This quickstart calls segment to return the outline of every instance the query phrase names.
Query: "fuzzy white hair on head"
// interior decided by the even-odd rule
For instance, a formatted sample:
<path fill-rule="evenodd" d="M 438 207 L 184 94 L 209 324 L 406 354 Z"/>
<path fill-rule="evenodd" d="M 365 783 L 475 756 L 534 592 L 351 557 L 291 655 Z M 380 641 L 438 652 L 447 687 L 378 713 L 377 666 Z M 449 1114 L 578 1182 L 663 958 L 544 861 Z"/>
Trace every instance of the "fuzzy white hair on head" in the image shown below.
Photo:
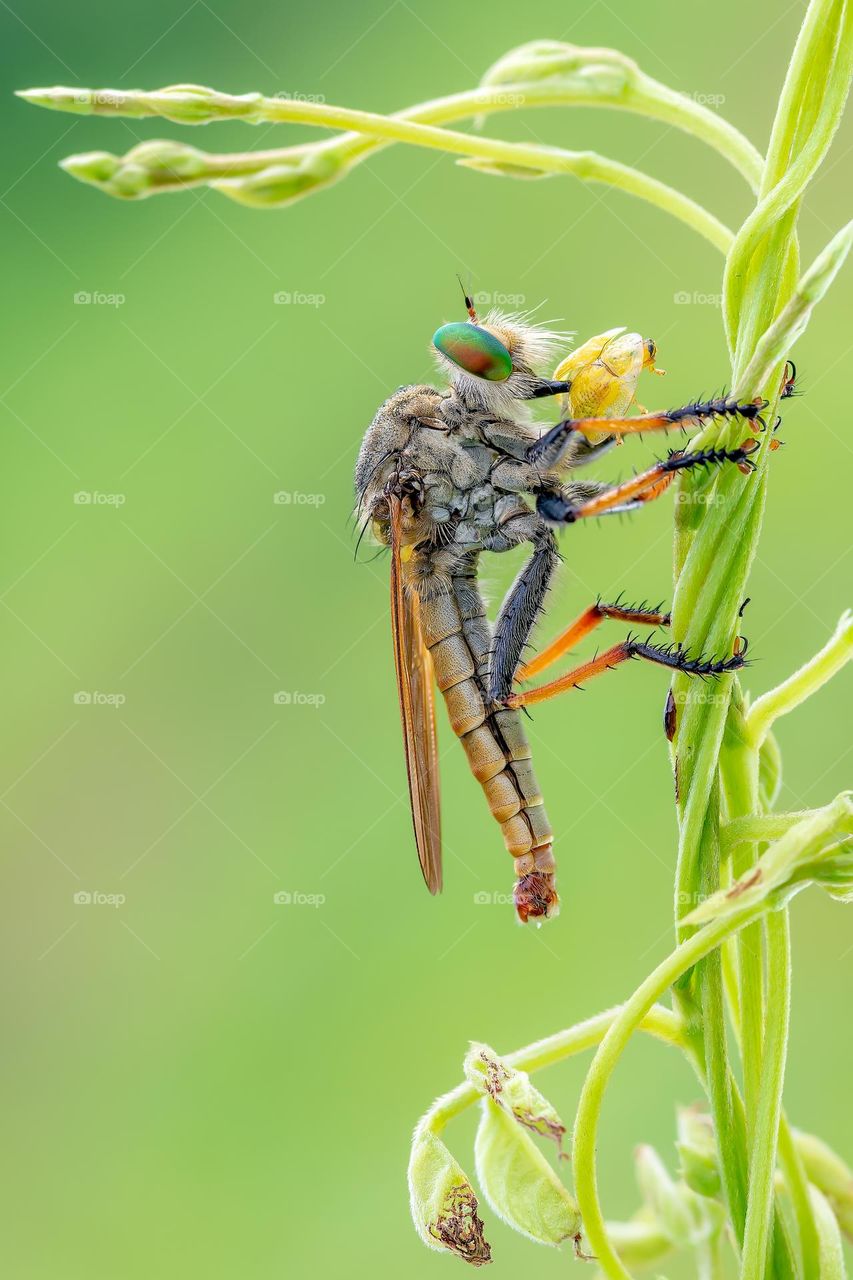
<path fill-rule="evenodd" d="M 550 376 L 550 371 L 572 342 L 574 334 L 549 328 L 546 322 L 534 323 L 532 311 L 513 313 L 492 308 L 483 316 L 478 318 L 478 326 L 491 332 L 508 349 L 514 370 L 504 382 L 490 381 L 468 373 L 459 367 L 442 352 L 434 348 L 433 353 L 439 367 L 448 377 L 453 387 L 462 400 L 471 407 L 485 409 L 507 417 L 525 418 L 528 412 L 524 402 L 539 378 Z"/>
<path fill-rule="evenodd" d="M 532 311 L 510 313 L 492 307 L 480 321 L 480 325 L 495 334 L 509 350 L 514 366 L 522 371 L 547 376 L 559 357 L 564 354 L 575 335 L 569 332 L 550 329 L 547 322 L 534 322 Z"/>

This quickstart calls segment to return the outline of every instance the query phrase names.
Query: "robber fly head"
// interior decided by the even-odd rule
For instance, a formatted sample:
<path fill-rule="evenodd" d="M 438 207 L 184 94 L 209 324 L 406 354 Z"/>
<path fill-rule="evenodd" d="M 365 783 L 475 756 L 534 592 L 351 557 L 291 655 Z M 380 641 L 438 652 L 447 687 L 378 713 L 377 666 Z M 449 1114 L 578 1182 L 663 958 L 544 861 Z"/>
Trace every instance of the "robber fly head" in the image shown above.
<path fill-rule="evenodd" d="M 556 333 L 543 326 L 531 323 L 529 315 L 505 313 L 493 307 L 480 319 L 471 297 L 463 289 L 468 320 L 445 324 L 434 333 L 432 341 L 440 367 L 447 373 L 454 388 L 463 400 L 485 407 L 506 409 L 510 401 L 531 399 L 542 380 L 542 370 L 552 362 L 556 351 L 565 345 L 566 335 Z"/>

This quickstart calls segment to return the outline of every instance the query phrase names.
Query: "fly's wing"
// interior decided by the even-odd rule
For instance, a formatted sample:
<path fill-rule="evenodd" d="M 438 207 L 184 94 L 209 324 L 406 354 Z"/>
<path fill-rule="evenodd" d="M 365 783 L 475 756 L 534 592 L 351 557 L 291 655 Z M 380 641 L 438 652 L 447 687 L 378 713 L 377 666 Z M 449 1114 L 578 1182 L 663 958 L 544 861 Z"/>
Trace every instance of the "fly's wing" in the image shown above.
<path fill-rule="evenodd" d="M 439 774 L 433 691 L 432 660 L 424 642 L 419 613 L 419 601 L 416 592 L 406 592 L 402 556 L 402 510 L 399 500 L 391 497 L 391 614 L 394 656 L 413 823 L 420 865 L 428 888 L 433 895 L 442 889 Z"/>

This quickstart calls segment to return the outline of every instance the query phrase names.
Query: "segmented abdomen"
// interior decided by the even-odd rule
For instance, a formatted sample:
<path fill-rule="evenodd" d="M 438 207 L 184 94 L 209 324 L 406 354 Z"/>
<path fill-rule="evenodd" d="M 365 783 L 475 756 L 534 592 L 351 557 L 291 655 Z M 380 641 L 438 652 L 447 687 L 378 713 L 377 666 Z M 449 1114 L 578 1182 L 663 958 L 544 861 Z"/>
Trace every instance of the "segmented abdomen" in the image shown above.
<path fill-rule="evenodd" d="M 507 849 L 513 857 L 517 879 L 515 890 L 516 909 L 522 920 L 556 914 L 558 900 L 554 884 L 552 834 L 532 764 L 530 747 L 517 710 L 489 710 L 486 693 L 492 633 L 476 582 L 473 558 L 466 570 L 450 578 L 450 590 L 436 592 L 434 583 L 424 584 L 420 591 L 420 614 L 425 640 L 432 658 L 436 682 L 445 699 L 452 728 L 461 741 L 472 771 L 482 786 L 492 813 L 500 825 Z"/>

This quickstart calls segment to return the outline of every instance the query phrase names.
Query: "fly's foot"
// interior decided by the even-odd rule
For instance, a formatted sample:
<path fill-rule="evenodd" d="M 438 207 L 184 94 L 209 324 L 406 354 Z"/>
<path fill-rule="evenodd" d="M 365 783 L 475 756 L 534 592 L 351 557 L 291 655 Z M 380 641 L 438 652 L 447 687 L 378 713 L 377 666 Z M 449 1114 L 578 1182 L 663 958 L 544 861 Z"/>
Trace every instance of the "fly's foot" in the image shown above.
<path fill-rule="evenodd" d="M 707 658 L 701 654 L 694 657 L 678 643 L 667 645 L 657 645 L 629 636 L 624 643 L 628 656 L 640 658 L 701 679 L 714 679 L 743 668 L 748 665 L 746 657 L 748 642 L 745 637 L 737 637 L 733 654 L 726 658 Z"/>

